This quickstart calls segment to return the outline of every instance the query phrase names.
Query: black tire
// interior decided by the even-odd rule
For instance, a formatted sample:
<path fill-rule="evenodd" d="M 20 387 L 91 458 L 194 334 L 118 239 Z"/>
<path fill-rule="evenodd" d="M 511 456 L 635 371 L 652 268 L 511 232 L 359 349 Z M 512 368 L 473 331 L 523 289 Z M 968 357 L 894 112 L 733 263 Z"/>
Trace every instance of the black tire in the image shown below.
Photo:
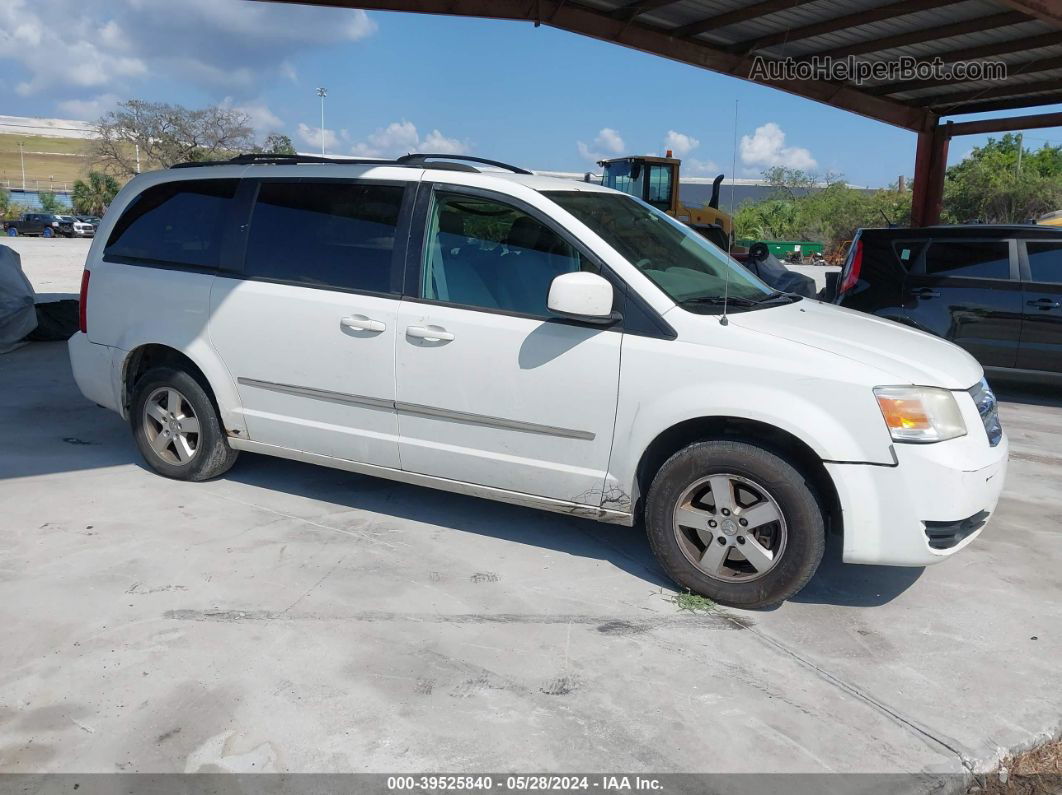
<path fill-rule="evenodd" d="M 778 604 L 800 591 L 812 577 L 822 559 L 825 543 L 823 512 L 815 493 L 798 471 L 778 454 L 752 443 L 724 440 L 713 440 L 692 444 L 674 454 L 658 471 L 649 490 L 646 506 L 646 529 L 654 554 L 669 576 L 679 585 L 723 605 L 744 608 L 760 608 Z M 743 567 L 750 573 L 736 575 L 756 578 L 746 581 L 728 581 L 710 576 L 691 561 L 690 554 L 697 555 L 697 543 L 707 550 L 706 536 L 712 542 L 720 540 L 721 532 L 706 530 L 702 533 L 675 526 L 675 513 L 680 501 L 696 484 L 709 476 L 724 473 L 731 474 L 760 488 L 780 513 L 783 521 L 766 525 L 769 538 L 783 537 L 781 549 L 762 575 L 751 571 L 751 562 L 742 564 L 743 556 L 727 551 L 724 565 Z M 725 549 L 727 543 L 747 542 L 736 537 L 722 539 L 721 546 Z M 715 516 L 715 507 L 707 507 L 705 516 Z M 734 521 L 728 524 L 730 535 L 734 536 Z M 737 528 L 738 537 L 747 531 Z M 740 505 L 733 515 L 739 517 Z"/>
<path fill-rule="evenodd" d="M 229 446 L 212 400 L 203 384 L 189 373 L 168 367 L 158 367 L 150 370 L 141 377 L 135 386 L 130 413 L 130 422 L 136 444 L 148 466 L 161 475 L 178 480 L 204 481 L 218 476 L 231 469 L 239 453 Z M 152 446 L 152 438 L 157 438 L 161 424 L 158 420 L 149 420 L 145 412 L 145 405 L 161 390 L 175 390 L 184 401 L 181 413 L 189 416 L 198 421 L 198 433 L 189 434 L 187 438 L 194 443 L 194 450 L 187 461 L 176 460 L 178 455 L 175 445 L 160 453 Z"/>

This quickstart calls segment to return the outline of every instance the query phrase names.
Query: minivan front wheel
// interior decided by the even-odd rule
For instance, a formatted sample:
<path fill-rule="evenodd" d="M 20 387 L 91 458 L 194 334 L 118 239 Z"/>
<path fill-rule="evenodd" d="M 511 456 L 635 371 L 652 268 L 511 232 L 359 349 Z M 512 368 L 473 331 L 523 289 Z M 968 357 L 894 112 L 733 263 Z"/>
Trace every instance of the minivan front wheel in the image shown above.
<path fill-rule="evenodd" d="M 206 480 L 224 473 L 235 463 L 238 452 L 229 447 L 212 401 L 198 380 L 186 372 L 166 367 L 158 367 L 150 370 L 141 377 L 134 390 L 130 419 L 136 443 L 146 463 L 159 474 L 176 479 L 194 481 Z"/>
<path fill-rule="evenodd" d="M 811 579 L 821 560 L 825 545 L 824 518 L 817 498 L 797 469 L 775 453 L 752 443 L 718 440 L 695 443 L 677 452 L 661 468 L 651 484 L 646 507 L 646 528 L 654 553 L 670 577 L 683 587 L 728 606 L 754 608 L 777 604 L 798 592 Z"/>

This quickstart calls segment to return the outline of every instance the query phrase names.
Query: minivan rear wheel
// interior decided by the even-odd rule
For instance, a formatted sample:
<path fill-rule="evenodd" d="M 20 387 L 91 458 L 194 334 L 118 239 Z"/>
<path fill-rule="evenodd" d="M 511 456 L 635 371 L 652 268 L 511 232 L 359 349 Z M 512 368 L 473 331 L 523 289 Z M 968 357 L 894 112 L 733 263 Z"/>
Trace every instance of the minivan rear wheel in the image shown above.
<path fill-rule="evenodd" d="M 150 370 L 141 377 L 135 386 L 130 414 L 130 420 L 136 443 L 146 463 L 159 474 L 179 480 L 202 481 L 219 476 L 232 467 L 239 453 L 228 445 L 212 400 L 201 383 L 187 372 L 166 367 L 158 367 Z"/>
<path fill-rule="evenodd" d="M 674 454 L 659 470 L 650 488 L 646 506 L 646 528 L 654 554 L 670 577 L 681 586 L 724 605 L 755 609 L 780 603 L 799 591 L 810 580 L 821 561 L 825 544 L 824 515 L 814 492 L 791 464 L 771 450 L 746 442 L 717 440 L 694 443 Z"/>

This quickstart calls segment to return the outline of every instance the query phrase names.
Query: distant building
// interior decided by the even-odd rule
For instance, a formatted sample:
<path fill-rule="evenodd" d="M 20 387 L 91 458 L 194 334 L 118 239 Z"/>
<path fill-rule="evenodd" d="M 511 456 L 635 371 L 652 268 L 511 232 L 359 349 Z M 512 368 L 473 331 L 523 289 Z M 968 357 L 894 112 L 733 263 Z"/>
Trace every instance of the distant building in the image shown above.
<path fill-rule="evenodd" d="M 26 135 L 65 138 L 88 139 L 95 137 L 95 131 L 91 123 L 77 120 L 25 117 L 0 115 L 0 134 Z"/>
<path fill-rule="evenodd" d="M 45 191 L 40 192 L 32 190 L 28 190 L 24 191 L 19 188 L 9 188 L 12 203 L 25 206 L 30 211 L 37 211 L 42 209 L 40 198 L 40 193 Z M 67 210 L 72 209 L 72 201 L 70 193 L 66 192 L 54 191 L 55 195 L 60 204 Z"/>

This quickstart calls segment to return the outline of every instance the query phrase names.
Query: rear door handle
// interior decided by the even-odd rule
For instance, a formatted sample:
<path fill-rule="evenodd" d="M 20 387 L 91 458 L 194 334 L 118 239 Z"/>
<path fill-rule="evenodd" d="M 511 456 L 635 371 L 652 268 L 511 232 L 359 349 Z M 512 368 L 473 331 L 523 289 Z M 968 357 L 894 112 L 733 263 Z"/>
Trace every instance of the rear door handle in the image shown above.
<path fill-rule="evenodd" d="M 913 288 L 910 292 L 915 296 L 921 298 L 933 298 L 940 297 L 940 293 L 936 290 L 926 287 L 922 287 L 918 288 Z"/>
<path fill-rule="evenodd" d="M 375 320 L 363 315 L 353 315 L 342 318 L 340 323 L 343 328 L 358 331 L 381 332 L 386 330 L 386 326 L 383 322 Z"/>
<path fill-rule="evenodd" d="M 1044 311 L 1061 307 L 1060 306 L 1060 302 L 1049 298 L 1039 298 L 1041 299 L 1030 300 L 1026 302 L 1027 306 L 1036 307 Z"/>
<path fill-rule="evenodd" d="M 437 326 L 409 326 L 406 330 L 406 336 L 413 338 L 432 342 L 441 341 L 451 341 L 455 338 L 454 334 L 449 332 L 442 328 Z"/>

